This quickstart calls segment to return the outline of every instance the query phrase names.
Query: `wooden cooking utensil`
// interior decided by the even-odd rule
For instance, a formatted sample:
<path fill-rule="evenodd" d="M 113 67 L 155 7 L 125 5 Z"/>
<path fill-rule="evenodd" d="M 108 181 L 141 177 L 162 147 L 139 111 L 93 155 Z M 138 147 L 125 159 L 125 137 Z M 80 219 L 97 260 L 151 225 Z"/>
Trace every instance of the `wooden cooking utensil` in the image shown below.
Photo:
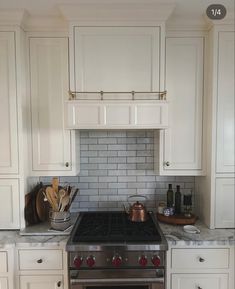
<path fill-rule="evenodd" d="M 51 206 L 54 211 L 58 211 L 58 205 L 57 200 L 55 196 L 55 193 L 52 187 L 47 187 L 46 190 L 46 194 L 48 201 L 49 202 Z"/>
<path fill-rule="evenodd" d="M 59 179 L 56 177 L 55 176 L 52 180 L 52 186 L 53 190 L 57 193 L 55 194 L 58 194 L 59 183 Z"/>

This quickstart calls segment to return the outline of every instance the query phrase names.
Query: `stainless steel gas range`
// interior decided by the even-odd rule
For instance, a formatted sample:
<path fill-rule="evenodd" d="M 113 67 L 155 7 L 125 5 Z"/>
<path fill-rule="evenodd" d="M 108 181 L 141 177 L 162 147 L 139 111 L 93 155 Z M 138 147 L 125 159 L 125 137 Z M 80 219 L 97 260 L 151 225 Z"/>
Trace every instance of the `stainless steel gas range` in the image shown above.
<path fill-rule="evenodd" d="M 67 244 L 67 248 L 69 260 L 70 289 L 165 289 L 165 253 L 167 249 L 167 243 L 159 227 L 156 219 L 153 213 L 149 211 L 147 221 L 143 222 L 134 222 L 130 221 L 127 214 L 123 212 L 82 212 L 79 216 Z"/>

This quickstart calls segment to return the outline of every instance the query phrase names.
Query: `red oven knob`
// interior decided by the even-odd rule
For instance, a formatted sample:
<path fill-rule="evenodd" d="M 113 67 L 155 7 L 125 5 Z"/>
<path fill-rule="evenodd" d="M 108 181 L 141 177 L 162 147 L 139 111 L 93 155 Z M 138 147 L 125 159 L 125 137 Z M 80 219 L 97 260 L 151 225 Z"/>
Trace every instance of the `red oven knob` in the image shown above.
<path fill-rule="evenodd" d="M 161 263 L 161 260 L 159 256 L 153 256 L 152 258 L 152 262 L 155 267 L 159 267 Z"/>
<path fill-rule="evenodd" d="M 82 264 L 83 260 L 82 257 L 76 256 L 73 261 L 73 265 L 74 264 L 76 268 L 80 268 Z"/>
<path fill-rule="evenodd" d="M 122 257 L 118 255 L 117 255 L 113 257 L 112 260 L 112 265 L 116 267 L 119 267 L 122 263 Z"/>
<path fill-rule="evenodd" d="M 148 261 L 146 256 L 142 255 L 141 258 L 140 256 L 138 261 L 141 266 L 144 267 L 147 265 Z"/>
<path fill-rule="evenodd" d="M 86 262 L 88 266 L 89 267 L 93 267 L 95 264 L 95 257 L 91 255 L 92 256 L 87 257 Z"/>

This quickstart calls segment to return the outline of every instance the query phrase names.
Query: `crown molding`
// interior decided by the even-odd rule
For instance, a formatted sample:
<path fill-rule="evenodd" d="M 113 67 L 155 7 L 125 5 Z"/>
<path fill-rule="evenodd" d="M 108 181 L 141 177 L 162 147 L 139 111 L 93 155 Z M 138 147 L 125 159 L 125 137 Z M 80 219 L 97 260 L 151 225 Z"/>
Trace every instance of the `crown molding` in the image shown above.
<path fill-rule="evenodd" d="M 68 31 L 68 23 L 64 18 L 55 16 L 48 16 L 42 17 L 36 16 L 38 17 L 33 16 L 35 17 L 28 17 L 24 24 L 24 30 L 28 32 L 32 32 L 48 31 Z"/>
<path fill-rule="evenodd" d="M 172 13 L 175 7 L 175 4 L 147 3 L 135 3 L 137 4 L 129 3 L 116 3 L 108 4 L 110 3 L 103 4 L 89 4 L 67 5 L 59 5 L 59 9 L 66 20 L 74 22 L 77 21 L 106 21 L 110 22 L 125 21 L 131 22 L 136 21 L 142 22 L 151 21 L 166 21 Z"/>
<path fill-rule="evenodd" d="M 24 22 L 27 21 L 28 15 L 28 14 L 25 10 L 21 9 L 1 9 L 0 12 L 0 25 L 9 26 L 20 26 L 24 27 Z"/>

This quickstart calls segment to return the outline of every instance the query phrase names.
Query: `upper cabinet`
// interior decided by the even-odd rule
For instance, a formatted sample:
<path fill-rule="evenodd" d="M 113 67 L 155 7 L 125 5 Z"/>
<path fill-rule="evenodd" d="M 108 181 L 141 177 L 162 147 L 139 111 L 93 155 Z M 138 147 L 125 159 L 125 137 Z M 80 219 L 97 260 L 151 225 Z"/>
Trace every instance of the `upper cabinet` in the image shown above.
<path fill-rule="evenodd" d="M 16 61 L 15 32 L 0 32 L 0 100 L 0 166 L 0 174 L 18 174 L 18 147 L 17 112 L 16 87 Z"/>
<path fill-rule="evenodd" d="M 30 81 L 31 101 L 32 135 L 32 168 L 33 174 L 46 175 L 71 175 L 76 173 L 76 163 L 74 157 L 74 135 L 70 131 L 65 129 L 63 121 L 64 103 L 68 96 L 69 85 L 68 76 L 68 38 L 58 37 L 31 37 L 29 41 L 30 63 Z"/>
<path fill-rule="evenodd" d="M 230 173 L 235 171 L 234 160 L 234 81 L 235 77 L 234 72 L 234 40 L 234 32 L 230 31 L 220 31 L 218 35 L 218 74 L 217 103 L 217 119 L 216 162 L 216 173 Z"/>
<path fill-rule="evenodd" d="M 204 63 L 204 37 L 198 37 L 173 35 L 166 38 L 166 83 L 167 95 L 169 102 L 169 128 L 161 133 L 160 164 L 160 174 L 165 175 L 198 175 L 202 174 L 203 164 L 202 165 L 203 143 L 203 119 Z"/>
<path fill-rule="evenodd" d="M 74 90 L 87 92 L 92 91 L 108 91 L 115 92 L 120 91 L 124 92 L 135 91 L 142 91 L 146 92 L 157 91 L 161 88 L 159 86 L 160 64 L 160 27 L 78 27 L 73 27 L 74 37 Z M 71 88 L 73 91 L 73 84 Z"/>

